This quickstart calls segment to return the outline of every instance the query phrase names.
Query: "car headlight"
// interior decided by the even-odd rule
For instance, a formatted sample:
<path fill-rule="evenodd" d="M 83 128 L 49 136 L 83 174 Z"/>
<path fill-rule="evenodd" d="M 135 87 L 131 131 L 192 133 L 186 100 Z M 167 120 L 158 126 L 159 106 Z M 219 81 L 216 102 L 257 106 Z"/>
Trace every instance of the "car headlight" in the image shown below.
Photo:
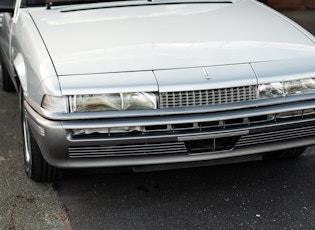
<path fill-rule="evenodd" d="M 315 79 L 303 79 L 301 80 L 297 80 L 281 82 L 275 82 L 266 84 L 262 84 L 258 86 L 258 90 L 259 96 L 260 99 L 264 99 L 278 97 L 284 97 L 288 96 L 295 95 L 310 93 L 315 92 Z"/>
<path fill-rule="evenodd" d="M 69 100 L 70 104 L 70 112 L 86 112 L 105 111 L 128 110 L 157 109 L 157 98 L 154 93 L 140 92 L 135 93 L 118 93 L 102 94 L 82 95 L 78 95 L 70 96 Z"/>
<path fill-rule="evenodd" d="M 43 98 L 41 106 L 45 109 L 49 111 L 63 113 L 67 113 L 68 111 L 67 97 L 63 96 L 59 97 L 55 96 L 45 95 Z"/>

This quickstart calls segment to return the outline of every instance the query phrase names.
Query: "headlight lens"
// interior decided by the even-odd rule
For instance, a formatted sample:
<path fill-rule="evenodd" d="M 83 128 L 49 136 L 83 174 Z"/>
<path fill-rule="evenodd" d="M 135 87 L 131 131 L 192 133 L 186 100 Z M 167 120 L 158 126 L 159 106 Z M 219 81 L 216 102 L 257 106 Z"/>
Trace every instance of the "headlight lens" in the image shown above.
<path fill-rule="evenodd" d="M 62 113 L 66 113 L 68 112 L 67 99 L 66 97 L 59 97 L 55 96 L 45 95 L 43 98 L 41 107 L 49 111 Z"/>
<path fill-rule="evenodd" d="M 70 112 L 87 112 L 104 111 L 127 110 L 134 110 L 153 109 L 157 109 L 157 96 L 153 93 L 138 92 L 134 93 L 118 93 L 106 94 L 84 95 L 75 95 L 70 97 Z"/>
<path fill-rule="evenodd" d="M 298 80 L 282 82 L 277 82 L 259 85 L 258 89 L 259 93 L 259 97 L 260 99 L 264 99 L 278 97 L 287 97 L 285 96 L 304 94 L 308 93 L 315 92 L 315 80 L 313 79 L 301 79 L 303 80 Z"/>

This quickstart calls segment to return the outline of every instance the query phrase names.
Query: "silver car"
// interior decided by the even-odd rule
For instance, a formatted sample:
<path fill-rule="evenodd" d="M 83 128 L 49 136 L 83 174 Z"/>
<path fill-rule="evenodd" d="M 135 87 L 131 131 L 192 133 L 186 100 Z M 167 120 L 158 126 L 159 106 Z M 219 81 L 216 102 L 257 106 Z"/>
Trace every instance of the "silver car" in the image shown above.
<path fill-rule="evenodd" d="M 295 157 L 303 153 L 306 147 L 315 144 L 315 37 L 287 18 L 259 2 L 252 0 L 228 0 L 224 1 L 202 0 L 103 1 L 99 0 L 1 0 L 0 35 L 2 69 L 3 73 L 2 86 L 4 90 L 16 89 L 19 94 L 24 141 L 25 170 L 28 176 L 35 181 L 48 181 L 60 179 L 63 169 L 99 167 L 129 167 L 136 171 L 157 170 L 255 160 L 271 157 Z"/>

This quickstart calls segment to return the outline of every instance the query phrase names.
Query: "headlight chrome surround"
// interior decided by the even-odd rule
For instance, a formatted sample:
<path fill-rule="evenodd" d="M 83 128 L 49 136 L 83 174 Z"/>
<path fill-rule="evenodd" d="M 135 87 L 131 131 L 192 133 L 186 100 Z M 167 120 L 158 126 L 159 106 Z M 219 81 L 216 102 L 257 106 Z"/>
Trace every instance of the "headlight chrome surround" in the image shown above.
<path fill-rule="evenodd" d="M 299 95 L 304 94 L 311 93 L 315 92 L 315 79 L 311 78 L 307 78 L 309 79 L 294 80 L 290 81 L 276 82 L 258 85 L 258 98 L 261 99 L 265 99 L 281 97 L 285 97 L 295 95 Z"/>
<path fill-rule="evenodd" d="M 135 110 L 157 109 L 157 101 L 158 103 L 157 97 L 155 93 L 147 92 L 134 92 L 130 93 L 117 93 L 101 94 L 79 95 L 74 95 L 69 97 L 69 104 L 71 113 L 80 112 L 87 112 L 110 111 Z"/>

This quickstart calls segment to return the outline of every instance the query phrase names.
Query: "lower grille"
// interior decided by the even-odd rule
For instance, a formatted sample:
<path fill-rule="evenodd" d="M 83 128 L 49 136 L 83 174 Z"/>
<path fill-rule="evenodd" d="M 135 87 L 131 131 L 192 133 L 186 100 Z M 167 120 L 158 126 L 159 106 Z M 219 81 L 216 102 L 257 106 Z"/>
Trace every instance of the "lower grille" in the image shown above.
<path fill-rule="evenodd" d="M 106 146 L 82 147 L 69 147 L 69 158 L 86 157 L 97 157 L 120 156 L 132 156 L 143 155 L 164 154 L 187 153 L 186 148 L 184 142 L 174 142 L 170 143 L 162 143 L 142 144 L 128 145 Z"/>
<path fill-rule="evenodd" d="M 311 136 L 315 136 L 315 128 L 314 126 L 310 126 L 308 127 L 304 127 L 292 129 L 263 133 L 247 135 L 243 136 L 242 137 L 238 142 L 236 146 L 236 147 L 240 147 L 268 143 L 293 139 L 307 137 Z"/>
<path fill-rule="evenodd" d="M 210 139 L 199 141 L 184 141 L 164 143 L 152 143 L 134 144 L 126 145 L 104 146 L 73 147 L 69 147 L 69 157 L 72 158 L 106 157 L 135 156 L 157 155 L 168 154 L 190 154 L 190 155 L 206 153 L 214 153 L 218 152 L 231 151 L 235 148 L 241 147 L 252 146 L 288 140 L 313 136 L 315 137 L 315 126 L 308 126 L 306 127 L 294 128 L 283 130 L 255 134 L 243 135 L 239 140 L 239 136 L 235 137 Z"/>

